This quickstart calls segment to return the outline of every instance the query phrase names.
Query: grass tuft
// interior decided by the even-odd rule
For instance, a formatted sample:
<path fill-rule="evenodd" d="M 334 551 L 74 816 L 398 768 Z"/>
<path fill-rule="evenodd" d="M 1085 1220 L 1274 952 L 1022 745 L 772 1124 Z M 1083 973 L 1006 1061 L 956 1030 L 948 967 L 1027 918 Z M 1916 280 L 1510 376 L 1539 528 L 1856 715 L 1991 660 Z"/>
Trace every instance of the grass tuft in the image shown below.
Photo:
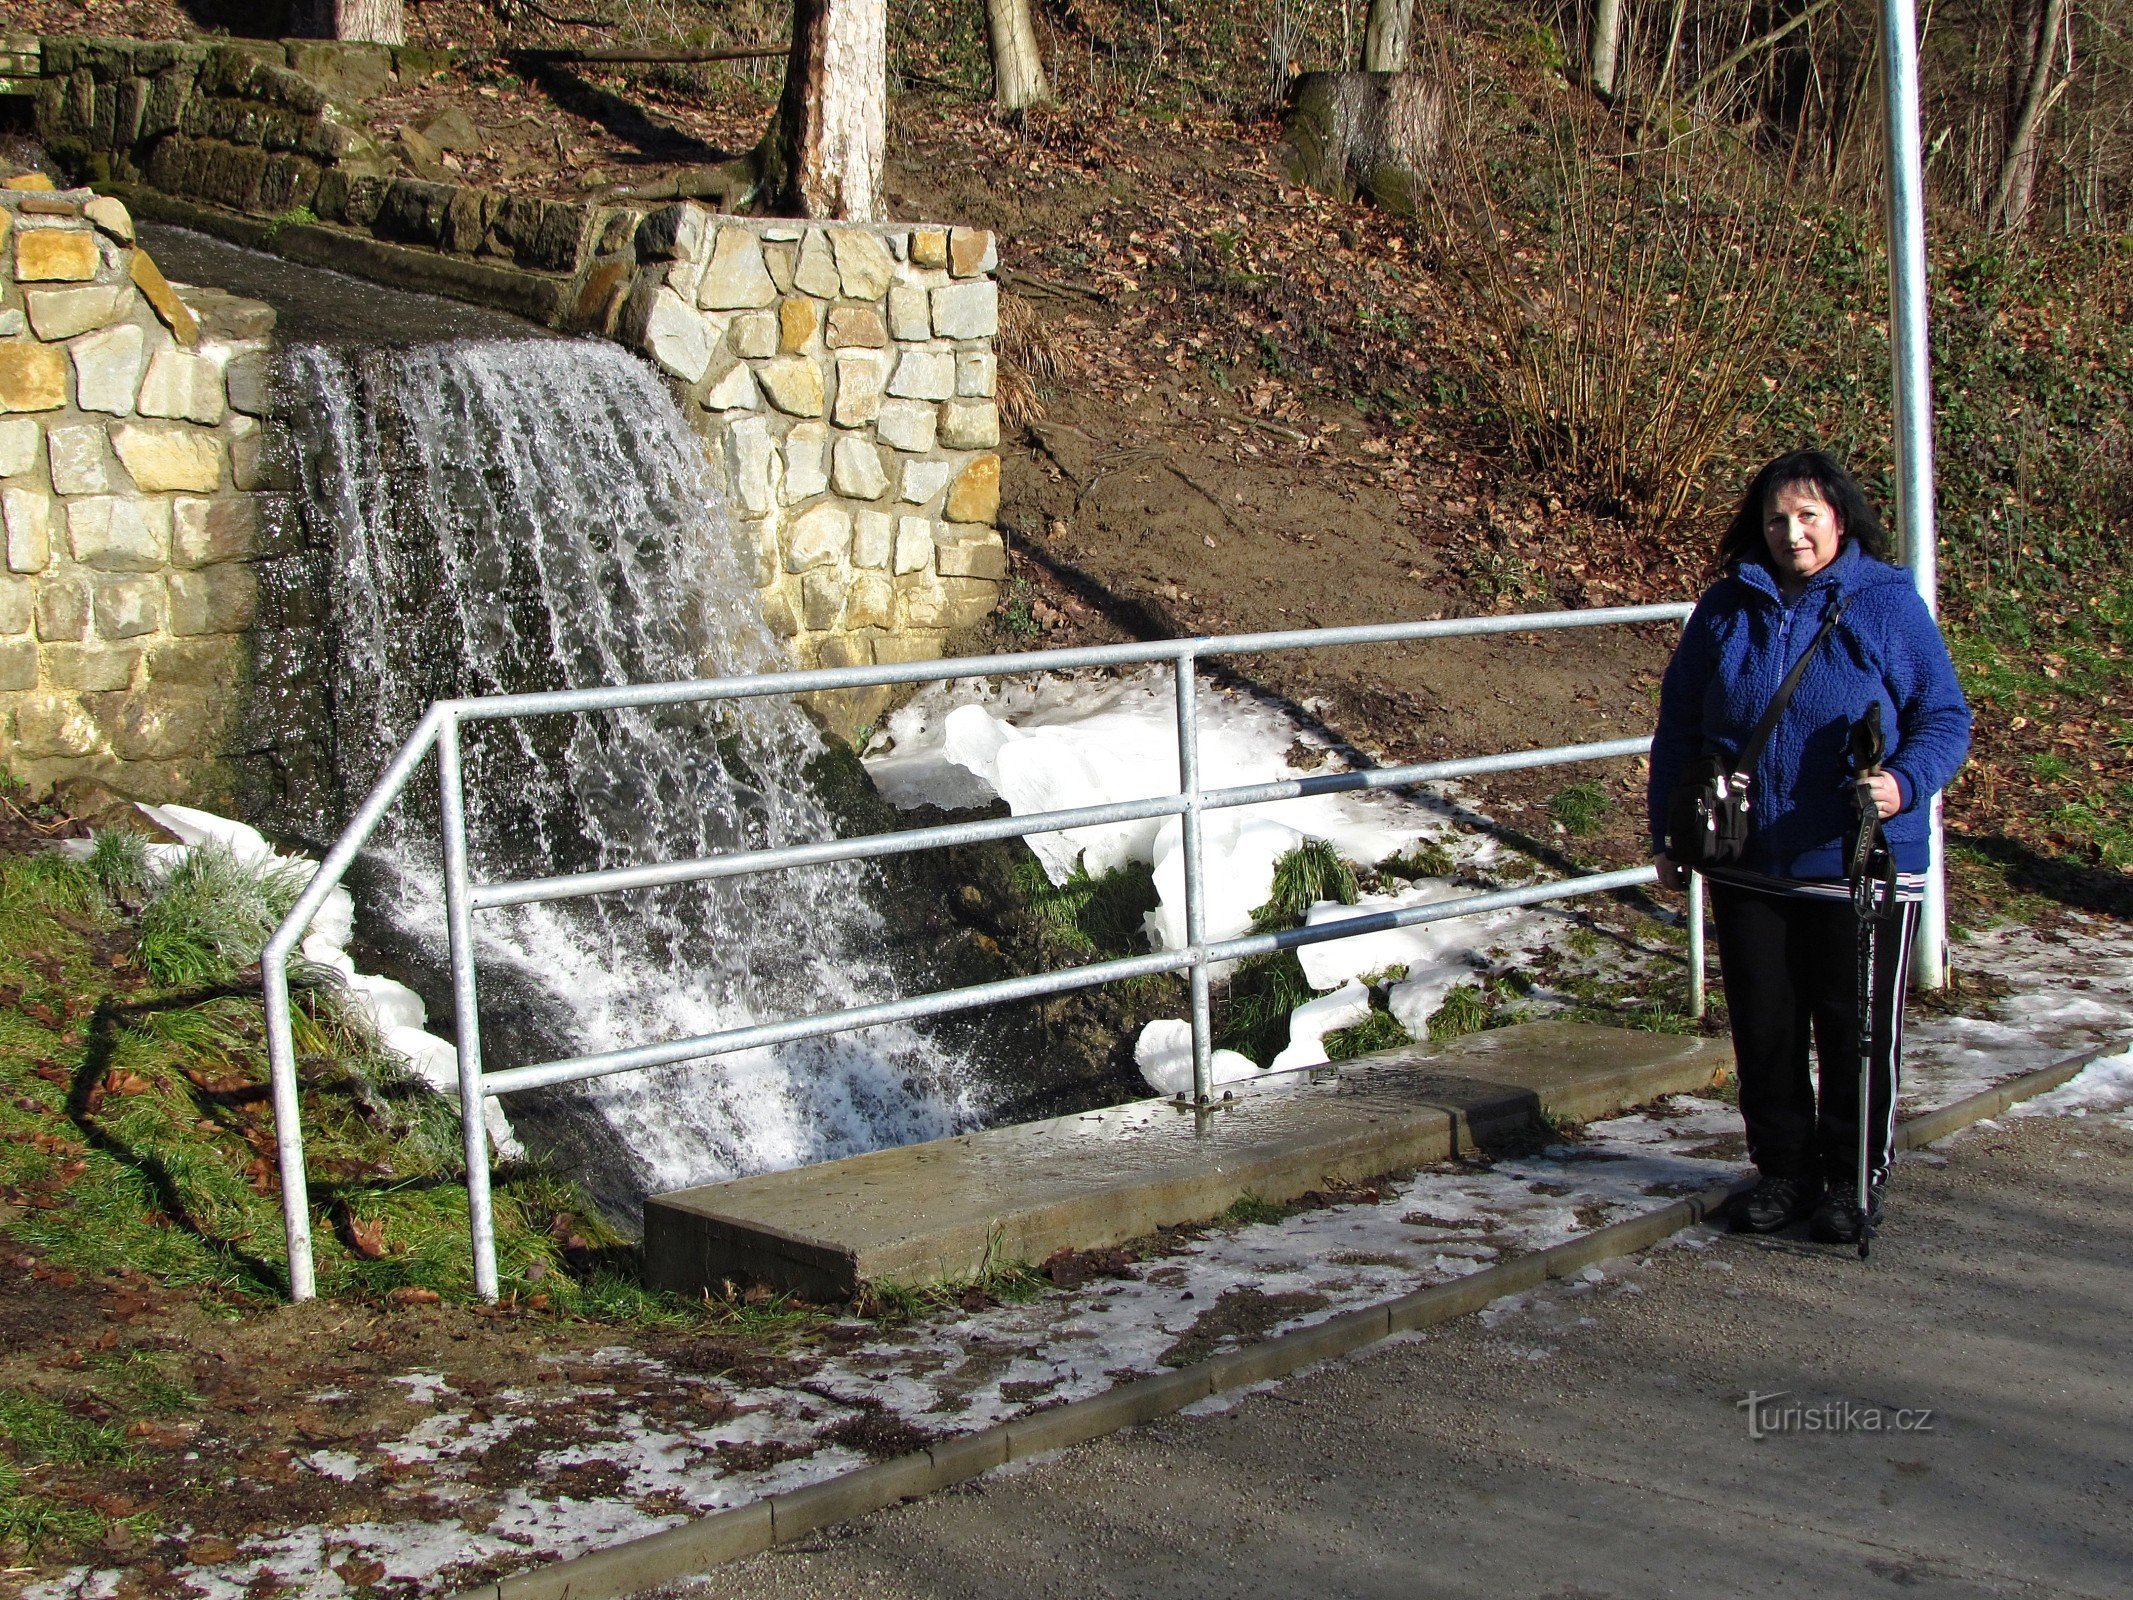
<path fill-rule="evenodd" d="M 1596 830 L 1612 806 L 1611 799 L 1596 781 L 1582 780 L 1565 787 L 1549 798 L 1547 808 L 1551 817 L 1573 836 L 1586 835 Z"/>
<path fill-rule="evenodd" d="M 1310 906 L 1323 900 L 1354 905 L 1360 893 L 1355 868 L 1325 840 L 1308 839 L 1276 860 L 1268 901 L 1254 911 L 1253 927 L 1260 932 L 1300 926 Z"/>
<path fill-rule="evenodd" d="M 209 843 L 194 847 L 164 875 L 139 917 L 138 956 L 154 981 L 166 987 L 203 987 L 228 983 L 242 968 L 256 961 L 267 939 L 295 903 L 307 878 L 295 865 L 256 867 L 240 863 L 226 847 Z"/>

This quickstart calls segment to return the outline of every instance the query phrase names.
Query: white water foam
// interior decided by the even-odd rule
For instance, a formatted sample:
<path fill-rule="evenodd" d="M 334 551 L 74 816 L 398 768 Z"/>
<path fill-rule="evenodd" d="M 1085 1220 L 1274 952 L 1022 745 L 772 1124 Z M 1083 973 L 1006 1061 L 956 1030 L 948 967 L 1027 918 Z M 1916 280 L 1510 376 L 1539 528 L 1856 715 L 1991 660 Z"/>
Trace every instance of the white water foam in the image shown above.
<path fill-rule="evenodd" d="M 334 759 L 344 806 L 359 797 L 434 699 L 772 670 L 782 663 L 695 437 L 644 364 L 603 341 L 431 345 L 395 352 L 297 347 L 284 365 L 310 544 L 330 554 L 323 576 L 331 598 Z M 846 866 L 480 914 L 477 935 L 485 985 L 531 994 L 544 1024 L 512 1049 L 575 1055 L 881 999 L 896 993 L 866 868 Z M 824 747 L 810 722 L 786 699 L 469 725 L 466 787 L 475 876 L 486 881 L 827 839 L 837 831 L 805 775 Z M 974 1119 L 974 1095 L 964 1062 L 914 1031 L 890 1028 L 599 1081 L 583 1091 L 640 1165 L 640 1194 L 946 1134 Z M 378 837 L 375 858 L 390 868 L 389 916 L 439 960 L 444 922 L 432 791 L 419 782 Z M 491 1034 L 488 1065 L 512 1064 Z"/>

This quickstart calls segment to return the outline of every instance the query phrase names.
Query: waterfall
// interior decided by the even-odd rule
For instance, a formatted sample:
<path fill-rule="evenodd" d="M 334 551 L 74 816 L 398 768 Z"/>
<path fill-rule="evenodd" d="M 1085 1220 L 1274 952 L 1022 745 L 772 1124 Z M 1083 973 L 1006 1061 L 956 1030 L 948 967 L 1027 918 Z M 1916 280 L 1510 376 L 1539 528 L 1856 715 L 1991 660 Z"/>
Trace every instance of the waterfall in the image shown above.
<path fill-rule="evenodd" d="M 328 702 L 337 809 L 356 800 L 434 699 L 768 670 L 785 664 L 758 615 L 755 588 L 693 438 L 665 389 L 639 360 L 605 342 L 532 340 L 361 350 L 302 345 L 285 352 L 279 379 L 302 525 L 325 617 L 308 644 Z M 484 998 L 529 994 L 542 1026 L 484 1031 L 487 1065 L 612 1048 L 884 998 L 896 992 L 869 869 L 848 865 L 476 914 Z M 640 863 L 826 838 L 838 830 L 806 778 L 823 742 L 789 699 L 472 724 L 465 731 L 469 836 L 477 880 Z M 606 1122 L 636 1171 L 595 1189 L 642 1194 L 942 1135 L 974 1120 L 972 1077 L 956 1056 L 914 1030 L 887 1028 L 597 1081 L 569 1092 Z M 445 959 L 434 788 L 417 782 L 376 839 L 373 903 L 431 964 Z"/>

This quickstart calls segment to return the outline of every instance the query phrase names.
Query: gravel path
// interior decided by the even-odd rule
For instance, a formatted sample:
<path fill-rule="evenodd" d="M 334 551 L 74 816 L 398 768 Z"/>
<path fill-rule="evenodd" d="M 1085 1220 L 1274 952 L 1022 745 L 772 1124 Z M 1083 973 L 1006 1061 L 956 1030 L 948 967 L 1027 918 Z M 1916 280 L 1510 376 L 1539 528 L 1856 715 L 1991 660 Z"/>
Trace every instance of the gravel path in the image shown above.
<path fill-rule="evenodd" d="M 2133 1595 L 2133 1133 L 2124 1117 L 1984 1123 L 1898 1169 L 1888 1231 L 1870 1264 L 1798 1240 L 1750 1240 L 1703 1230 L 1586 1280 L 1500 1304 L 1482 1316 L 1244 1398 L 1226 1410 L 1129 1432 L 720 1571 L 692 1592 L 721 1597 L 1077 1596 L 1414 1596 Z M 1766 1409 L 1848 1407 L 1856 1431 L 1750 1433 L 1741 1399 L 1784 1390 Z M 1932 1408 L 1930 1431 L 1895 1431 L 1901 1408 Z"/>

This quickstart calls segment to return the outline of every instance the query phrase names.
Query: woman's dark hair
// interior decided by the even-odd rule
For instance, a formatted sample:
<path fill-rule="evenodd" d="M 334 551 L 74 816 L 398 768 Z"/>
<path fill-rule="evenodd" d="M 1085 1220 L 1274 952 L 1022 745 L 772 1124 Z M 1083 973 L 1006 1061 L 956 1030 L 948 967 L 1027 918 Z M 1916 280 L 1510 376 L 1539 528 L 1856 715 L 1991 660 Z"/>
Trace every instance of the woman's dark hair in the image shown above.
<path fill-rule="evenodd" d="M 1889 545 L 1876 510 L 1854 478 L 1834 457 L 1820 450 L 1801 450 L 1782 455 L 1763 466 L 1748 484 L 1734 516 L 1719 542 L 1714 563 L 1719 572 L 1729 571 L 1743 560 L 1763 559 L 1768 552 L 1763 531 L 1771 498 L 1781 489 L 1796 485 L 1810 485 L 1836 514 L 1844 536 L 1857 542 L 1865 553 L 1880 560 L 1889 560 Z"/>

